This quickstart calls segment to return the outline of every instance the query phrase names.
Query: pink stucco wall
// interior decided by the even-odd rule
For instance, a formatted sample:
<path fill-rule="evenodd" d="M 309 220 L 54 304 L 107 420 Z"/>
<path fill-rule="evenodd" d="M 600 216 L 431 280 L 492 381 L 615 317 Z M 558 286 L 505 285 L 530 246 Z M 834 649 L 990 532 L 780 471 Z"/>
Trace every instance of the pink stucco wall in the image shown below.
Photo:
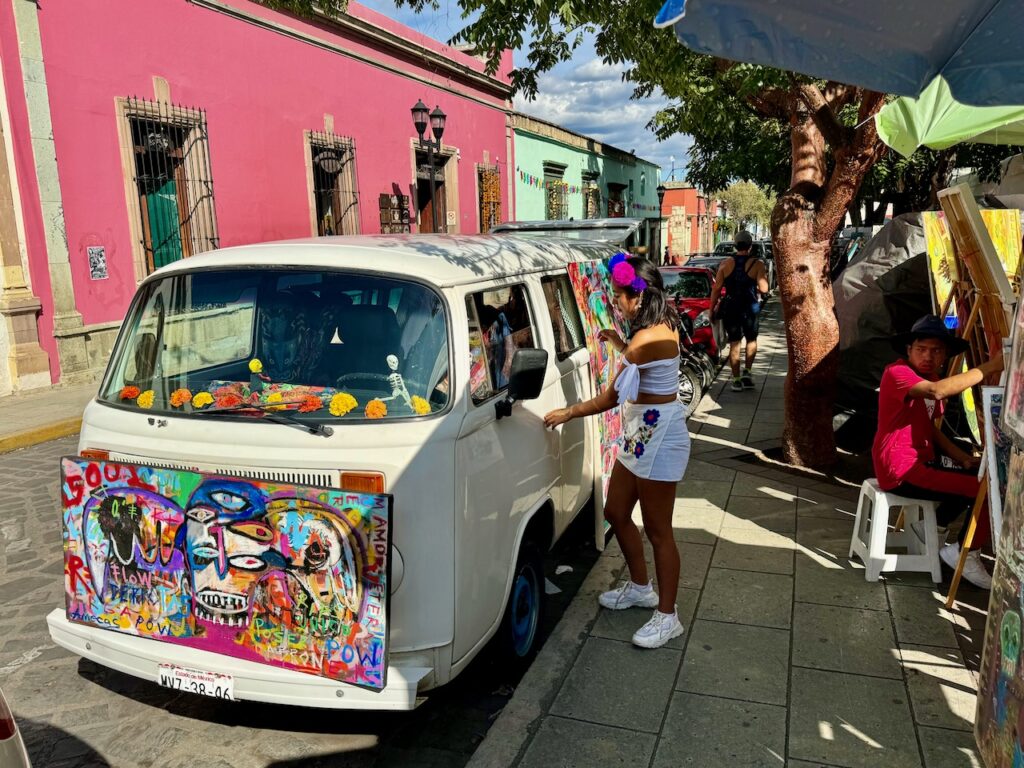
<path fill-rule="evenodd" d="M 129 225 L 115 115 L 115 98 L 129 96 L 153 99 L 153 75 L 167 79 L 173 104 L 206 109 L 219 236 L 222 246 L 311 235 L 303 131 L 323 130 L 325 112 L 334 115 L 334 133 L 355 139 L 362 232 L 379 232 L 377 197 L 397 184 L 408 194 L 413 177 L 409 140 L 415 136 L 409 109 L 420 98 L 432 108 L 438 103 L 449 117 L 443 142 L 459 149 L 460 231 L 479 232 L 476 163 L 498 162 L 504 182 L 512 159 L 507 157 L 505 104 L 499 96 L 425 69 L 413 58 L 401 58 L 373 45 L 343 38 L 334 30 L 275 13 L 247 0 L 228 0 L 232 6 L 310 34 L 428 79 L 426 84 L 184 0 L 146 0 L 143 11 L 139 0 L 78 0 L 68 3 L 42 2 L 39 19 L 76 302 L 86 324 L 120 320 L 135 289 Z M 481 72 L 484 64 L 354 4 L 350 13 Z M 26 218 L 33 221 L 29 246 L 33 277 L 47 317 L 52 312 L 39 212 L 28 211 L 33 195 L 26 193 Z M 17 103 L 20 73 L 11 71 L 18 63 L 5 52 L 16 51 L 7 3 L 0 19 L 0 39 L 10 102 Z M 110 279 L 91 281 L 85 251 L 89 245 L 105 245 Z M 16 123 L 14 133 L 19 159 L 28 152 L 28 134 Z M 35 184 L 31 168 L 19 163 L 19 174 L 26 188 Z M 55 361 L 53 340 L 47 330 L 43 341 Z M 500 77 L 507 79 L 510 55 Z"/>

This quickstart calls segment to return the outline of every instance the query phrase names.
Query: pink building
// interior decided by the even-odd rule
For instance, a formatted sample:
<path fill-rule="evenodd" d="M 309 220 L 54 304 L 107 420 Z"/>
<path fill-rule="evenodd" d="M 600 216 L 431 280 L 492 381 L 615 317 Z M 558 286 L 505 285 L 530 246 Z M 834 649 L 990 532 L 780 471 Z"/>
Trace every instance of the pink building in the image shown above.
<path fill-rule="evenodd" d="M 697 189 L 683 182 L 674 182 L 670 181 L 663 184 L 666 189 L 661 205 L 663 228 L 662 241 L 668 248 L 671 256 L 675 261 L 680 262 L 692 253 L 711 251 L 714 247 L 712 241 L 712 217 L 709 217 L 709 198 Z"/>
<path fill-rule="evenodd" d="M 0 167 L 0 394 L 49 384 L 90 380 L 100 373 L 137 283 L 158 266 L 215 247 L 324 234 L 432 231 L 435 214 L 440 232 L 473 233 L 509 218 L 513 196 L 510 52 L 497 76 L 486 75 L 483 61 L 419 34 L 353 2 L 341 18 L 304 20 L 243 0 L 75 0 L 69 3 L 0 0 L 0 116 L 5 144 Z M 419 99 L 447 114 L 434 184 L 409 111 Z"/>

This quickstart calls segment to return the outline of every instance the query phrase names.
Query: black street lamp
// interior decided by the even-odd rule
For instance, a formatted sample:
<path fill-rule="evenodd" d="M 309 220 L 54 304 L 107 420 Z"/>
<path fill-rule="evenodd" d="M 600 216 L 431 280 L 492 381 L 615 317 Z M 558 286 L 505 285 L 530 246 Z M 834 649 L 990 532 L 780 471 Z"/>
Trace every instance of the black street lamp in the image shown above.
<path fill-rule="evenodd" d="M 438 233 L 438 226 L 436 202 L 436 187 L 434 154 L 435 149 L 439 152 L 441 148 L 441 139 L 444 131 L 446 120 L 446 114 L 436 106 L 434 110 L 428 114 L 428 107 L 419 99 L 411 110 L 415 128 L 418 134 L 421 146 L 425 145 L 428 153 L 428 163 L 430 176 L 431 208 L 433 231 Z M 433 135 L 433 140 L 425 137 L 428 121 Z"/>
<path fill-rule="evenodd" d="M 657 258 L 664 261 L 663 245 L 662 238 L 663 202 L 667 190 L 664 184 L 659 184 L 656 189 L 658 204 L 658 249 L 655 253 Z"/>

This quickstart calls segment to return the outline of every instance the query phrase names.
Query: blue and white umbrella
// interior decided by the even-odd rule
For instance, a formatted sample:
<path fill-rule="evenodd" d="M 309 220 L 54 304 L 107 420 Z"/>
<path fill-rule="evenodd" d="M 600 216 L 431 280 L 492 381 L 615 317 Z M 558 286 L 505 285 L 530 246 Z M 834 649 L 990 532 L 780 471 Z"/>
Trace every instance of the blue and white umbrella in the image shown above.
<path fill-rule="evenodd" d="M 667 0 L 655 20 L 655 27 L 674 26 L 679 41 L 694 51 L 731 60 L 770 66 L 902 96 L 918 96 L 936 76 L 943 75 L 955 100 L 967 105 L 982 106 L 1024 104 L 1024 0 Z"/>

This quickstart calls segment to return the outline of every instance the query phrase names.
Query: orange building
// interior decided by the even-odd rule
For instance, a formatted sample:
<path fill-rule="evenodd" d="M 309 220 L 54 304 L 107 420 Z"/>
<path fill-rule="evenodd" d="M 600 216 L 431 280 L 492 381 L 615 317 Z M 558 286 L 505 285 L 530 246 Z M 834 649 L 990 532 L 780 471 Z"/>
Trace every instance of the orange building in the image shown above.
<path fill-rule="evenodd" d="M 662 221 L 662 236 L 661 241 L 668 249 L 672 262 L 678 262 L 691 254 L 713 250 L 712 222 L 709 216 L 709 198 L 696 188 L 685 183 L 685 182 L 664 182 L 665 192 L 661 207 Z"/>

